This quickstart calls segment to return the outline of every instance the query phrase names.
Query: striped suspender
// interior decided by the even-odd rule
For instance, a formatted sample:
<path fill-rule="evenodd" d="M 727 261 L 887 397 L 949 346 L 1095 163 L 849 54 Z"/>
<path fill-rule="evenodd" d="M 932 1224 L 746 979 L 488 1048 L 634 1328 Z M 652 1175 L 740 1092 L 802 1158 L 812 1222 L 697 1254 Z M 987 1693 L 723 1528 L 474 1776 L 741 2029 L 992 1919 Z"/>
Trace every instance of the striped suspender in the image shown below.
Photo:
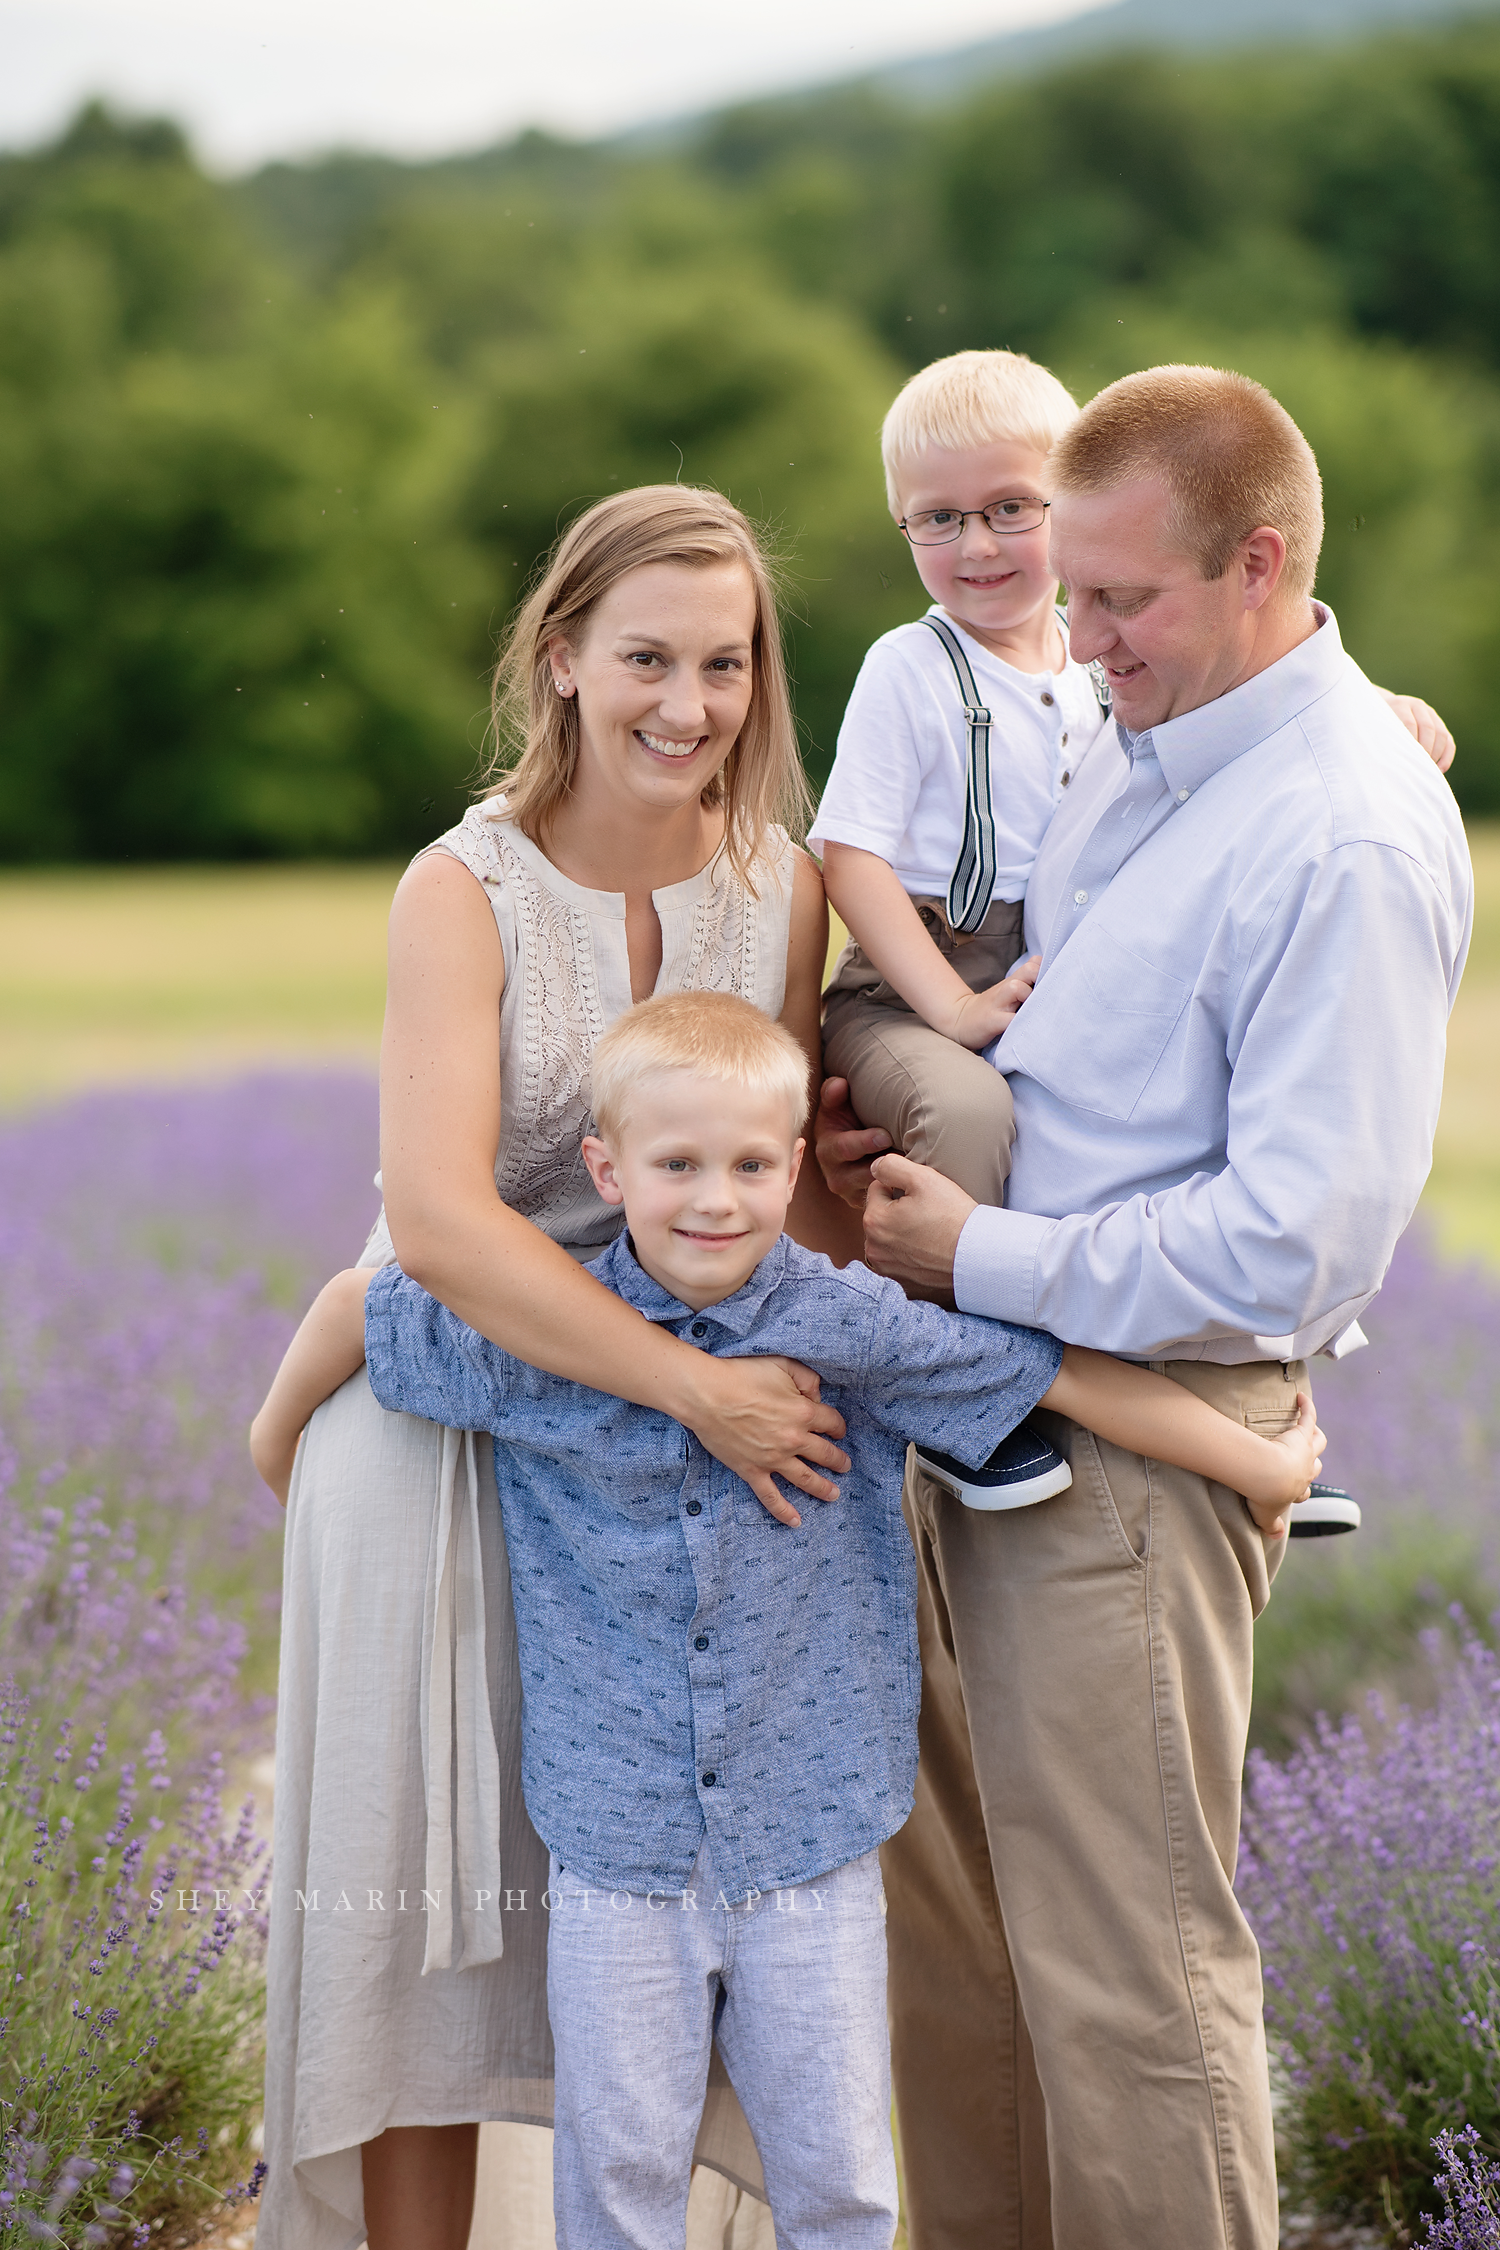
<path fill-rule="evenodd" d="M 971 936 L 981 927 L 990 906 L 996 879 L 996 851 L 990 763 L 991 712 L 982 705 L 968 659 L 955 633 L 942 619 L 929 615 L 920 620 L 936 634 L 947 653 L 957 681 L 968 732 L 965 820 L 962 845 L 947 896 L 948 921 L 955 932 Z"/>

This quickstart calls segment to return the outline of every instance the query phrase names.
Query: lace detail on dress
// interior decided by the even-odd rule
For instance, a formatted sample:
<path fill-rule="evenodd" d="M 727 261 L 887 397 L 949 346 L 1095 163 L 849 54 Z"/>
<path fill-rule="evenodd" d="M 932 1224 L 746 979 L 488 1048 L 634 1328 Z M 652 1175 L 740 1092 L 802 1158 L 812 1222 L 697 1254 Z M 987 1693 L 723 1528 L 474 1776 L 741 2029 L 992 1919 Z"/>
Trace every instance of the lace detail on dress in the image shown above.
<path fill-rule="evenodd" d="M 459 860 L 480 882 L 488 885 L 506 882 L 506 875 L 492 819 L 484 803 L 469 808 L 460 823 L 416 856 L 423 857 L 433 851 L 441 851 Z"/>
<path fill-rule="evenodd" d="M 684 989 L 726 992 L 755 999 L 758 987 L 757 971 L 758 901 L 752 898 L 725 862 L 714 886 L 697 904 Z"/>
<path fill-rule="evenodd" d="M 510 1133 L 497 1165 L 496 1182 L 502 1201 L 546 1231 L 592 1190 L 579 1145 L 591 1125 L 590 1062 L 593 1048 L 605 1030 L 587 913 L 563 901 L 534 880 L 520 857 L 491 824 L 486 824 L 499 878 L 511 893 L 516 918 L 522 979 L 522 1059 Z"/>
<path fill-rule="evenodd" d="M 623 926 L 612 914 L 601 920 L 595 893 L 558 894 L 509 826 L 502 798 L 469 808 L 462 821 L 431 846 L 458 859 L 486 889 L 501 929 L 508 979 L 501 1007 L 502 1133 L 495 1166 L 496 1190 L 507 1204 L 578 1255 L 590 1255 L 619 1227 L 619 1216 L 599 1203 L 578 1145 L 591 1128 L 591 1057 L 598 1038 L 629 1000 Z M 664 927 L 664 989 L 732 991 L 776 1014 L 781 1002 L 791 883 L 791 846 L 781 831 L 772 830 L 755 871 L 762 898 L 753 899 L 722 858 L 703 874 L 684 931 L 678 906 Z"/>

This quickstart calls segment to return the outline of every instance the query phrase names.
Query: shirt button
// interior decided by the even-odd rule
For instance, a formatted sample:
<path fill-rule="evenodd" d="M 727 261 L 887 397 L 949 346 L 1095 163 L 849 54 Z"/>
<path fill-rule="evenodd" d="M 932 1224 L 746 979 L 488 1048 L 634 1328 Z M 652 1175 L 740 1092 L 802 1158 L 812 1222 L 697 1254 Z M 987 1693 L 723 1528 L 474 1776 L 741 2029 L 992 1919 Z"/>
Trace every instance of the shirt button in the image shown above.
<path fill-rule="evenodd" d="M 1180 803 L 1187 801 L 1190 793 L 1188 789 L 1184 787 L 1177 792 L 1177 801 Z"/>
<path fill-rule="evenodd" d="M 702 1783 L 704 1787 L 712 1788 L 716 1782 L 716 1774 L 712 1769 L 703 1773 L 702 1777 Z"/>
<path fill-rule="evenodd" d="M 707 1636 L 701 1635 L 696 1637 L 694 1644 L 695 1648 L 700 1651 L 706 1651 L 709 1646 L 709 1640 Z"/>
<path fill-rule="evenodd" d="M 691 1516 L 696 1516 L 702 1513 L 702 1504 L 696 1500 L 689 1500 L 686 1504 L 686 1513 Z"/>
<path fill-rule="evenodd" d="M 1068 732 L 1063 732 L 1060 738 L 1060 745 L 1066 747 L 1069 740 Z"/>
<path fill-rule="evenodd" d="M 704 1337 L 708 1332 L 706 1323 L 699 1321 L 692 1324 L 691 1331 L 692 1336 L 696 1338 Z"/>
<path fill-rule="evenodd" d="M 1055 700 L 1053 694 L 1049 691 L 1043 691 L 1040 698 L 1043 705 L 1049 707 L 1053 705 Z"/>
<path fill-rule="evenodd" d="M 1087 903 L 1088 897 L 1087 891 L 1083 889 L 1075 890 L 1074 897 L 1074 904 L 1081 905 Z"/>
<path fill-rule="evenodd" d="M 1064 770 L 1061 776 L 1061 785 L 1066 788 L 1069 784 L 1071 779 L 1071 774 L 1069 770 Z"/>

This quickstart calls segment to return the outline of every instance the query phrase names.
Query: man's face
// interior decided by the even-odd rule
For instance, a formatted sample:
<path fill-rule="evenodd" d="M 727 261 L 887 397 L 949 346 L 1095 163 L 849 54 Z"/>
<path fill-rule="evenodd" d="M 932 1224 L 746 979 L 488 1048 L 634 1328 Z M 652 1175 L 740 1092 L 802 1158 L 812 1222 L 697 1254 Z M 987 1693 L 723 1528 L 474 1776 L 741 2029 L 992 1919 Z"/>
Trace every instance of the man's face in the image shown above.
<path fill-rule="evenodd" d="M 1203 705 L 1235 686 L 1250 664 L 1256 640 L 1256 621 L 1271 588 L 1236 559 L 1219 580 L 1205 580 L 1196 559 L 1170 541 L 1170 499 L 1161 481 L 1147 478 L 1102 494 L 1058 493 L 1052 508 L 1050 558 L 1067 594 L 1071 654 L 1081 664 L 1101 660 L 1110 680 L 1116 714 L 1134 735 Z"/>

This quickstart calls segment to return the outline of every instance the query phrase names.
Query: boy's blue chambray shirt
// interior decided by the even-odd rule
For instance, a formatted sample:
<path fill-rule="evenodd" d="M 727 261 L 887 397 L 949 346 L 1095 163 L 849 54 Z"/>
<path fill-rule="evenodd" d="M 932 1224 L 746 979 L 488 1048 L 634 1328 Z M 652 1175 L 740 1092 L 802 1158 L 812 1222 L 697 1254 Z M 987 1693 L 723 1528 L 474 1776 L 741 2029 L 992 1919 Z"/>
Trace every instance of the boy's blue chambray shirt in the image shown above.
<path fill-rule="evenodd" d="M 852 1466 L 833 1504 L 799 1497 L 801 1527 L 778 1524 L 743 1483 L 670 1417 L 532 1368 L 473 1332 L 392 1265 L 371 1280 L 365 1305 L 369 1379 L 383 1407 L 493 1434 L 517 1622 L 523 1687 L 523 1780 L 527 1807 L 542 1838 L 570 1872 L 607 1888 L 682 1893 L 706 1828 L 724 1891 L 732 1900 L 805 1882 L 872 1849 L 905 1822 L 913 1799 L 919 1683 L 913 1559 L 899 1504 L 906 1448 L 913 1439 L 978 1466 L 1053 1384 L 1062 1349 L 1049 1335 L 918 1304 L 859 1264 L 841 1271 L 783 1237 L 735 1295 L 694 1314 L 644 1273 L 623 1234 L 587 1270 L 649 1320 L 719 1357 L 788 1355 L 818 1370 L 825 1399 L 845 1415 Z"/>

